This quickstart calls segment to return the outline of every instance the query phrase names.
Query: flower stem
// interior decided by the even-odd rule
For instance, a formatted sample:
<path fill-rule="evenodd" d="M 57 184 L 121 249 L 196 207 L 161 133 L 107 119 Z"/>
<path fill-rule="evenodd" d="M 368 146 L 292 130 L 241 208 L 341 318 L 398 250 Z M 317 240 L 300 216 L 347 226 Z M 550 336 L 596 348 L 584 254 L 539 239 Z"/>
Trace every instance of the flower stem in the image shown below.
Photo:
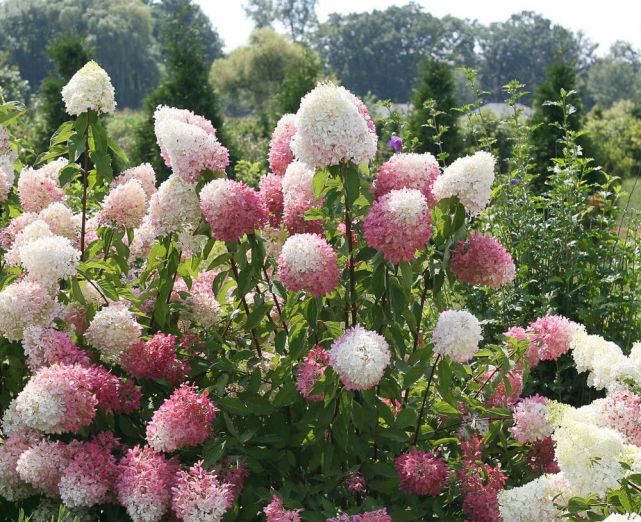
<path fill-rule="evenodd" d="M 81 203 L 82 207 L 81 228 L 80 244 L 81 260 L 84 260 L 85 252 L 86 219 L 87 213 L 87 202 L 88 182 L 89 160 L 89 152 L 88 133 L 85 141 L 85 145 L 83 161 L 83 172 L 82 179 L 83 189 Z"/>
<path fill-rule="evenodd" d="M 355 287 L 354 259 L 353 252 L 354 248 L 352 234 L 352 226 L 349 206 L 346 199 L 345 216 L 345 231 L 347 239 L 348 249 L 349 289 L 349 299 L 351 315 L 351 321 L 353 327 L 357 324 L 356 292 Z"/>
<path fill-rule="evenodd" d="M 413 445 L 416 445 L 420 431 L 420 427 L 422 423 L 426 405 L 427 399 L 431 385 L 435 372 L 436 367 L 439 361 L 441 356 L 437 355 L 435 359 L 429 376 L 427 385 L 425 390 L 423 396 L 422 404 L 420 410 L 414 435 L 413 440 Z"/>

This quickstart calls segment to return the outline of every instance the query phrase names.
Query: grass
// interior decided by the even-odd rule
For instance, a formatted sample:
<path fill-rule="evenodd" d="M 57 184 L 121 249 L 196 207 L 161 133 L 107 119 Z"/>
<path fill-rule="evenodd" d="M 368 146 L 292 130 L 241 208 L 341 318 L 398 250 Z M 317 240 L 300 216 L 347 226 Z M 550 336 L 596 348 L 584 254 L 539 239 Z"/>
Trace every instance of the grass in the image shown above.
<path fill-rule="evenodd" d="M 624 211 L 627 207 L 629 211 L 634 210 L 641 211 L 641 177 L 630 177 L 632 178 L 627 178 L 622 181 L 622 191 L 626 193 L 621 197 L 621 204 Z"/>

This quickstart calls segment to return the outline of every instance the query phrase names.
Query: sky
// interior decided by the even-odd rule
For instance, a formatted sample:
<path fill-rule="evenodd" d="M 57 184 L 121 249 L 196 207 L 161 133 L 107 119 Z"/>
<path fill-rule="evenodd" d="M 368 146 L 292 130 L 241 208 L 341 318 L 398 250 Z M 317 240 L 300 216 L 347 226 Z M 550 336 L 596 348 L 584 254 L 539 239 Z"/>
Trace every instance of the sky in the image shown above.
<path fill-rule="evenodd" d="M 415 0 L 428 12 L 439 17 L 449 14 L 460 18 L 475 19 L 484 24 L 506 20 L 511 14 L 524 10 L 533 10 L 557 23 L 575 31 L 581 30 L 593 41 L 599 44 L 597 54 L 604 55 L 615 40 L 627 40 L 641 50 L 641 0 L 582 1 L 574 0 Z M 244 0 L 195 0 L 209 17 L 225 44 L 225 51 L 229 51 L 246 43 L 253 27 L 251 21 L 246 18 L 243 8 Z M 392 5 L 405 5 L 410 0 L 318 0 L 317 11 L 320 22 L 325 21 L 329 13 L 336 12 L 344 14 L 382 9 Z"/>

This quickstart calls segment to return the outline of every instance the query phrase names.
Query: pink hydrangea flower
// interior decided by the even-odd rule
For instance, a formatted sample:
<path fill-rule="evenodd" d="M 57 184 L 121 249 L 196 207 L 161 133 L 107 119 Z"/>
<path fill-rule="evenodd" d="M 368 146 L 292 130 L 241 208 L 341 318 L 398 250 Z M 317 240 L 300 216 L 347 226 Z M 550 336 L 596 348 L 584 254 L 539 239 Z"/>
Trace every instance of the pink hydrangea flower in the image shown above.
<path fill-rule="evenodd" d="M 367 215 L 363 225 L 364 235 L 368 245 L 382 252 L 385 259 L 395 263 L 413 260 L 417 251 L 426 246 L 431 234 L 431 220 L 427 201 L 420 191 L 413 189 L 401 189 L 389 192 L 373 203 Z"/>
<path fill-rule="evenodd" d="M 16 469 L 18 461 L 21 455 L 37 442 L 37 438 L 32 433 L 18 431 L 5 438 L 0 448 L 0 496 L 11 502 L 22 500 L 34 494 L 35 492 L 34 488 L 23 480 Z"/>
<path fill-rule="evenodd" d="M 387 508 L 383 508 L 377 510 L 354 515 L 342 514 L 336 517 L 328 518 L 325 522 L 393 522 L 391 516 L 387 512 Z"/>
<path fill-rule="evenodd" d="M 301 522 L 300 513 L 303 509 L 289 510 L 285 509 L 282 500 L 278 495 L 274 495 L 271 502 L 263 509 L 263 511 L 266 517 L 266 522 Z"/>
<path fill-rule="evenodd" d="M 177 337 L 159 332 L 147 341 L 142 341 L 128 348 L 120 357 L 120 364 L 127 373 L 135 377 L 150 379 L 162 379 L 172 384 L 178 384 L 186 379 L 190 366 L 185 362 L 178 359 L 176 350 L 177 344 Z"/>
<path fill-rule="evenodd" d="M 513 413 L 514 426 L 508 430 L 512 436 L 522 444 L 544 439 L 550 436 L 553 432 L 553 428 L 546 419 L 547 407 L 548 399 L 539 395 L 535 395 L 530 397 L 522 399 L 515 407 Z"/>
<path fill-rule="evenodd" d="M 530 334 L 522 327 L 515 326 L 508 329 L 503 335 L 506 337 L 519 341 L 531 341 Z M 525 354 L 530 369 L 536 367 L 539 363 L 539 354 L 537 346 L 534 343 L 530 342 Z"/>
<path fill-rule="evenodd" d="M 137 446 L 128 450 L 119 463 L 115 487 L 118 499 L 134 522 L 157 522 L 162 518 L 169 508 L 171 503 L 171 488 L 174 482 L 175 476 L 179 469 L 179 464 L 174 460 L 169 460 L 163 455 L 147 446 L 143 447 Z"/>
<path fill-rule="evenodd" d="M 200 205 L 204 216 L 211 228 L 213 234 L 218 240 L 230 242 L 237 241 L 245 234 L 250 234 L 267 221 L 267 210 L 260 194 L 243 183 L 228 179 L 216 179 L 205 185 L 200 194 Z"/>
<path fill-rule="evenodd" d="M 79 348 L 72 340 L 66 332 L 59 331 L 52 328 L 43 328 L 36 326 L 29 326 L 24 330 L 23 347 L 26 358 L 27 366 L 33 372 L 44 366 L 50 366 L 54 364 L 90 366 L 89 356 L 87 352 Z"/>
<path fill-rule="evenodd" d="M 148 163 L 143 163 L 141 165 L 127 169 L 114 179 L 111 185 L 112 189 L 117 186 L 124 184 L 132 180 L 137 180 L 142 187 L 148 199 L 156 192 L 156 175 L 152 166 Z"/>
<path fill-rule="evenodd" d="M 363 494 L 366 490 L 366 481 L 364 476 L 358 471 L 348 471 L 345 475 L 342 481 L 343 484 L 349 492 L 359 494 Z"/>
<path fill-rule="evenodd" d="M 88 369 L 78 365 L 64 365 L 56 364 L 49 367 L 41 368 L 30 380 L 16 398 L 16 411 L 19 416 L 26 426 L 47 433 L 73 433 L 90 424 L 95 416 L 98 401 L 93 391 L 90 373 Z"/>
<path fill-rule="evenodd" d="M 212 432 L 212 425 L 217 409 L 209 399 L 206 392 L 199 394 L 194 386 L 182 384 L 160 407 L 154 414 L 147 427 L 147 440 L 150 446 L 157 451 L 172 451 L 188 446 L 194 446 L 203 442 Z"/>
<path fill-rule="evenodd" d="M 28 483 L 40 492 L 48 496 L 57 496 L 59 492 L 59 483 L 63 472 L 70 463 L 72 456 L 72 450 L 68 445 L 60 441 L 42 440 L 21 454 L 16 465 L 16 469 L 22 480 Z"/>
<path fill-rule="evenodd" d="M 237 458 L 231 457 L 226 457 L 222 462 L 220 468 L 220 477 L 223 482 L 228 485 L 232 496 L 234 500 L 238 498 L 242 492 L 245 481 L 249 475 L 249 471 L 246 464 Z"/>
<path fill-rule="evenodd" d="M 141 392 L 130 379 L 122 382 L 119 377 L 111 373 L 101 366 L 94 365 L 88 369 L 91 386 L 93 392 L 98 402 L 98 407 L 107 413 L 111 412 L 120 413 L 129 413 L 136 410 L 140 407 Z"/>
<path fill-rule="evenodd" d="M 507 477 L 498 467 L 494 467 L 482 462 L 482 437 L 474 436 L 461 442 L 462 462 L 462 467 L 458 472 L 458 476 L 461 483 L 461 490 L 463 494 L 463 511 L 470 522 L 495 522 L 500 520 L 500 514 L 498 500 L 498 493 L 504 488 Z"/>
<path fill-rule="evenodd" d="M 229 152 L 217 139 L 215 130 L 210 121 L 190 111 L 163 106 L 159 106 L 154 114 L 155 125 L 154 129 L 163 159 L 170 168 L 187 183 L 196 183 L 200 177 L 203 171 L 222 172 L 229 165 Z"/>
<path fill-rule="evenodd" d="M 310 402 L 321 401 L 324 397 L 322 393 L 312 395 L 311 391 L 316 383 L 323 375 L 325 370 L 329 363 L 329 355 L 319 344 L 310 350 L 299 366 L 297 372 L 297 380 L 296 387 L 306 401 Z"/>
<path fill-rule="evenodd" d="M 118 443 L 111 433 L 103 432 L 87 442 L 73 442 L 70 451 L 72 456 L 69 464 L 62 473 L 59 484 L 60 495 L 64 504 L 68 507 L 88 507 L 112 501 L 114 497 L 114 490 L 115 480 L 118 474 L 118 467 L 113 452 Z"/>
<path fill-rule="evenodd" d="M 395 467 L 400 480 L 400 487 L 402 491 L 412 494 L 432 496 L 438 496 L 446 485 L 449 479 L 449 472 L 446 461 L 432 452 L 427 452 L 414 447 L 410 452 L 397 457 L 395 461 Z"/>
<path fill-rule="evenodd" d="M 187 471 L 179 471 L 176 476 L 176 481 L 172 489 L 172 508 L 178 519 L 184 522 L 219 522 L 233 503 L 233 496 L 229 486 L 222 483 L 215 474 L 204 470 L 202 466 L 202 461 L 198 461 Z"/>
<path fill-rule="evenodd" d="M 212 270 L 199 273 L 192 282 L 191 288 L 188 288 L 185 282 L 182 278 L 176 281 L 171 297 L 172 301 L 182 302 L 183 306 L 181 313 L 181 318 L 199 324 L 205 328 L 212 328 L 220 318 L 221 308 L 213 291 L 213 282 L 220 271 Z"/>
<path fill-rule="evenodd" d="M 279 176 L 283 176 L 287 167 L 293 161 L 293 154 L 290 146 L 291 140 L 296 131 L 295 118 L 295 114 L 285 114 L 280 118 L 272 135 L 270 143 L 268 159 L 271 172 Z"/>
<path fill-rule="evenodd" d="M 5 227 L 0 230 L 0 245 L 4 250 L 9 250 L 13 244 L 17 235 L 26 227 L 40 218 L 38 214 L 34 212 L 26 212 L 10 220 L 6 227 Z"/>
<path fill-rule="evenodd" d="M 516 269 L 511 256 L 504 247 L 493 238 L 476 232 L 470 234 L 466 242 L 458 242 L 452 254 L 450 269 L 455 276 L 460 280 L 471 285 L 484 285 L 493 288 L 498 288 L 512 282 L 515 276 Z"/>
<path fill-rule="evenodd" d="M 79 237 L 81 226 L 81 215 L 74 215 L 72 210 L 68 206 L 61 202 L 54 202 L 40 212 L 38 216 L 40 220 L 44 221 L 48 226 L 52 234 L 62 236 L 70 240 L 75 246 L 79 246 Z"/>
<path fill-rule="evenodd" d="M 484 381 L 493 380 L 498 381 L 491 395 L 486 400 L 486 404 L 491 407 L 501 407 L 510 408 L 519 401 L 523 386 L 522 372 L 513 369 L 507 373 L 504 377 L 499 379 L 497 372 L 491 371 L 486 372 L 483 378 Z M 509 390 L 505 383 L 506 378 L 509 385 Z M 488 383 L 489 386 L 494 383 Z"/>
<path fill-rule="evenodd" d="M 578 328 L 577 324 L 560 315 L 549 315 L 540 318 L 530 324 L 527 331 L 530 335 L 533 342 L 538 348 L 539 356 L 540 360 L 555 360 L 568 351 L 570 347 L 571 338 Z"/>
<path fill-rule="evenodd" d="M 630 444 L 641 447 L 641 396 L 634 393 L 628 390 L 621 390 L 610 393 L 606 398 L 601 407 L 601 410 L 609 426 L 624 434 Z"/>
<path fill-rule="evenodd" d="M 113 223 L 119 226 L 132 229 L 141 226 L 147 210 L 148 198 L 140 182 L 134 178 L 125 183 L 115 186 L 104 199 L 100 213 L 98 215 L 98 220 L 99 224 Z"/>
<path fill-rule="evenodd" d="M 436 203 L 432 190 L 434 182 L 440 174 L 440 167 L 434 156 L 429 153 L 421 154 L 409 153 L 396 154 L 381 166 L 372 187 L 372 191 L 376 200 L 391 191 L 404 188 L 420 190 L 426 199 L 431 209 Z"/>
<path fill-rule="evenodd" d="M 64 193 L 58 182 L 58 176 L 60 171 L 67 163 L 66 159 L 60 158 L 38 169 L 34 169 L 29 167 L 24 168 L 20 174 L 17 185 L 20 201 L 23 209 L 27 212 L 39 212 L 48 206 L 52 203 L 64 200 Z"/>
<path fill-rule="evenodd" d="M 295 291 L 305 290 L 316 296 L 322 296 L 332 291 L 338 285 L 339 273 L 336 254 L 330 245 L 320 236 L 313 234 L 297 234 L 288 238 L 283 247 L 278 260 L 278 277 L 288 291 Z"/>
<path fill-rule="evenodd" d="M 275 174 L 268 174 L 260 178 L 259 183 L 260 194 L 266 206 L 268 213 L 269 225 L 273 227 L 278 227 L 282 220 L 284 205 L 282 186 L 282 177 Z"/>
<path fill-rule="evenodd" d="M 284 200 L 283 215 L 283 223 L 290 234 L 301 234 L 305 233 L 322 235 L 324 230 L 324 223 L 322 219 L 305 219 L 305 213 L 309 210 L 319 207 L 319 203 L 301 192 L 289 196 Z"/>

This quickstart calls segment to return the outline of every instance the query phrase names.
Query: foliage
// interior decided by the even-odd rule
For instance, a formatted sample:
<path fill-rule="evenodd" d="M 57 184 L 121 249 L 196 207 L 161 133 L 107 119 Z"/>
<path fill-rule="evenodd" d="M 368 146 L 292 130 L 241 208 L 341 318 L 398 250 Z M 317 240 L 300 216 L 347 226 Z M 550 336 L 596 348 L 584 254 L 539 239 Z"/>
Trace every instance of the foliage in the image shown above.
<path fill-rule="evenodd" d="M 413 96 L 413 111 L 409 127 L 412 137 L 418 141 L 413 149 L 417 152 L 429 152 L 436 155 L 445 153 L 443 159 L 454 157 L 460 152 L 461 148 L 458 126 L 458 113 L 453 109 L 458 105 L 454 96 L 454 81 L 450 66 L 443 62 L 432 60 L 424 60 L 419 65 L 419 70 Z M 439 114 L 436 123 L 434 119 L 434 113 L 438 108 Z"/>
<path fill-rule="evenodd" d="M 106 122 L 106 125 L 108 133 L 130 158 L 134 152 L 136 145 L 136 131 L 143 123 L 145 118 L 142 112 L 128 109 L 116 111 Z"/>
<path fill-rule="evenodd" d="M 615 103 L 611 108 L 602 110 L 597 107 L 590 112 L 586 124 L 586 132 L 591 138 L 598 163 L 610 174 L 623 179 L 641 174 L 641 114 L 633 102 L 628 100 L 622 100 Z"/>
<path fill-rule="evenodd" d="M 203 45 L 198 26 L 193 24 L 195 7 L 190 0 L 185 0 L 167 23 L 163 37 L 163 43 L 166 50 L 165 74 L 160 84 L 144 101 L 144 110 L 145 120 L 138 126 L 135 150 L 133 156 L 138 162 L 150 162 L 162 181 L 170 174 L 155 142 L 153 114 L 158 105 L 167 105 L 190 110 L 209 119 L 218 131 L 218 136 L 221 142 L 225 144 L 226 136 L 218 110 L 218 100 L 215 92 L 207 80 L 208 72 L 208 64 L 204 55 Z"/>
<path fill-rule="evenodd" d="M 215 61 L 211 67 L 210 80 L 225 101 L 228 110 L 233 114 L 240 114 L 251 112 L 258 115 L 265 122 L 266 130 L 271 129 L 279 117 L 284 113 L 297 109 L 301 97 L 315 85 L 321 74 L 320 58 L 312 51 L 299 44 L 289 42 L 286 38 L 267 28 L 255 30 L 251 35 L 249 45 L 237 48 L 226 57 Z"/>
<path fill-rule="evenodd" d="M 0 96 L 7 100 L 17 100 L 23 103 L 27 102 L 30 92 L 30 87 L 28 82 L 21 77 L 17 67 L 6 63 L 6 53 L 0 53 Z"/>
<path fill-rule="evenodd" d="M 318 22 L 315 10 L 317 2 L 317 0 L 248 0 L 244 6 L 245 12 L 249 18 L 253 20 L 257 28 L 271 27 L 274 21 L 278 21 L 285 27 L 294 41 L 304 41 L 308 37 L 311 30 L 315 29 Z"/>

